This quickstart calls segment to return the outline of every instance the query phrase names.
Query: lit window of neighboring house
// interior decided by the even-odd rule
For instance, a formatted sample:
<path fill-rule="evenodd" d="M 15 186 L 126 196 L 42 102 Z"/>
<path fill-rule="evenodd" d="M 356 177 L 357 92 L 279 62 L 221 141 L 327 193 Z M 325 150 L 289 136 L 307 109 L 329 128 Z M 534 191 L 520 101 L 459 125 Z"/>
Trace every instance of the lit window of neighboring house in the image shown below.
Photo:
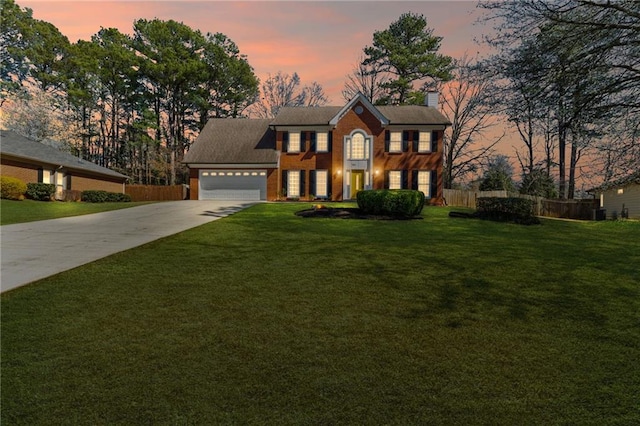
<path fill-rule="evenodd" d="M 402 189 L 402 173 L 399 169 L 394 171 L 389 171 L 389 177 L 388 175 L 389 185 L 389 189 Z"/>
<path fill-rule="evenodd" d="M 418 152 L 425 152 L 423 153 L 431 152 L 432 135 L 431 132 L 421 132 L 423 131 L 419 132 L 418 147 Z"/>
<path fill-rule="evenodd" d="M 393 153 L 397 153 L 402 152 L 402 132 L 398 131 L 397 132 L 393 131 L 395 132 L 390 132 L 389 143 L 389 152 Z"/>
<path fill-rule="evenodd" d="M 51 183 L 51 171 L 47 170 L 42 170 L 42 183 L 49 184 Z"/>
<path fill-rule="evenodd" d="M 329 151 L 328 140 L 328 133 L 326 132 L 317 132 L 316 135 L 316 152 L 327 152 Z"/>
<path fill-rule="evenodd" d="M 300 152 L 300 146 L 301 148 L 300 139 L 300 133 L 298 132 L 290 132 L 289 135 L 289 140 L 287 150 L 287 152 L 297 153 Z"/>
<path fill-rule="evenodd" d="M 430 191 L 430 183 L 431 171 L 419 171 L 417 176 L 418 190 L 424 193 L 426 198 L 431 196 Z"/>
<path fill-rule="evenodd" d="M 300 197 L 300 171 L 296 170 L 297 171 L 289 171 L 287 175 L 287 197 Z"/>
<path fill-rule="evenodd" d="M 327 191 L 328 181 L 328 170 L 316 170 L 315 175 L 316 182 L 315 183 L 315 195 L 318 197 L 327 197 L 328 195 Z"/>

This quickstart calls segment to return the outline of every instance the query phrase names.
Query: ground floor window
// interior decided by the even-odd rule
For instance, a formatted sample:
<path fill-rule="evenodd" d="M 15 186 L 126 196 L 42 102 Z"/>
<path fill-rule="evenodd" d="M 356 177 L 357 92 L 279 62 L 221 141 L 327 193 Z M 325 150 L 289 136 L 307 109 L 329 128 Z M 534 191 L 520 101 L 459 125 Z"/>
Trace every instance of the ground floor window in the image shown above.
<path fill-rule="evenodd" d="M 284 195 L 288 198 L 296 198 L 300 197 L 305 196 L 305 170 L 285 170 L 282 174 L 283 181 L 282 183 L 282 187 Z"/>
<path fill-rule="evenodd" d="M 288 175 L 287 196 L 290 197 L 300 197 L 300 175 L 299 171 L 289 171 Z"/>
<path fill-rule="evenodd" d="M 431 171 L 418 171 L 417 178 L 417 190 L 423 192 L 427 198 L 431 197 L 430 189 L 431 185 L 430 186 Z"/>
<path fill-rule="evenodd" d="M 402 172 L 399 170 L 388 171 L 388 188 L 391 189 L 402 189 Z"/>
<path fill-rule="evenodd" d="M 328 197 L 328 170 L 316 170 L 315 173 L 315 189 L 314 187 L 316 197 Z"/>

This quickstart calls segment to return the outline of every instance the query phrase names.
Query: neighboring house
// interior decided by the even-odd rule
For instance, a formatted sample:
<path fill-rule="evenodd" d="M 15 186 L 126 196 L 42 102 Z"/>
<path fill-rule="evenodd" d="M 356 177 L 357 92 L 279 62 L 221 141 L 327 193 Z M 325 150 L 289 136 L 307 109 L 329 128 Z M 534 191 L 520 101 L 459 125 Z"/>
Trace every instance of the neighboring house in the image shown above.
<path fill-rule="evenodd" d="M 612 219 L 625 217 L 635 219 L 640 219 L 640 170 L 624 178 L 603 185 L 588 192 L 595 194 L 600 201 L 600 207 L 606 211 L 606 218 Z"/>
<path fill-rule="evenodd" d="M 20 135 L 12 131 L 0 130 L 0 151 L 1 167 L 0 174 L 17 178 L 27 183 L 48 183 L 56 185 L 56 199 L 62 199 L 69 198 L 66 191 L 102 190 L 113 192 L 124 193 L 127 176 L 97 165 Z"/>
<path fill-rule="evenodd" d="M 423 191 L 432 204 L 442 204 L 443 131 L 451 122 L 433 106 L 373 106 L 361 93 L 342 107 L 283 107 L 274 119 L 210 119 L 182 161 L 190 168 L 191 199 L 235 199 L 258 200 L 305 199 L 347 200 L 355 198 L 358 191 L 366 189 L 415 189 Z M 437 96 L 430 95 L 429 99 L 432 105 L 437 105 Z"/>

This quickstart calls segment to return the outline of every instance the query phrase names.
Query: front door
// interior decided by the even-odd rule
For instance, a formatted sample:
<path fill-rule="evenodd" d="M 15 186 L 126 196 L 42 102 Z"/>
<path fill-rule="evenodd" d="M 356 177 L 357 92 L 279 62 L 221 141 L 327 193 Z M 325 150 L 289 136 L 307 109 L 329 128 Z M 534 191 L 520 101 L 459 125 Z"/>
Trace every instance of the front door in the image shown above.
<path fill-rule="evenodd" d="M 351 170 L 351 182 L 350 189 L 351 187 L 350 199 L 356 199 L 357 193 L 362 190 L 363 190 L 364 186 L 364 170 Z"/>

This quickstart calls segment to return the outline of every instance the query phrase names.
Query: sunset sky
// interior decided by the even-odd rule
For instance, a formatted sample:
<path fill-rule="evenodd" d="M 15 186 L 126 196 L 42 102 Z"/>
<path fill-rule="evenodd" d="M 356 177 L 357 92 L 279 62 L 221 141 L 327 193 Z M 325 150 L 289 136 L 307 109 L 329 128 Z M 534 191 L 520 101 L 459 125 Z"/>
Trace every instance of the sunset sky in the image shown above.
<path fill-rule="evenodd" d="M 291 74 L 297 71 L 304 85 L 316 81 L 322 85 L 329 98 L 329 105 L 340 105 L 344 103 L 341 93 L 346 75 L 351 72 L 365 46 L 371 45 L 374 31 L 385 29 L 403 13 L 408 12 L 423 14 L 434 34 L 443 37 L 440 52 L 457 58 L 468 52 L 471 56 L 484 49 L 475 42 L 486 29 L 481 25 L 474 24 L 479 14 L 475 1 L 422 1 L 418 2 L 388 1 L 236 1 L 110 1 L 39 1 L 17 0 L 19 6 L 32 8 L 34 17 L 52 23 L 73 43 L 80 39 L 87 40 L 102 27 L 114 27 L 125 33 L 131 34 L 134 21 L 141 18 L 149 19 L 176 20 L 203 32 L 221 32 L 233 40 L 246 57 L 261 81 L 280 71 Z"/>

